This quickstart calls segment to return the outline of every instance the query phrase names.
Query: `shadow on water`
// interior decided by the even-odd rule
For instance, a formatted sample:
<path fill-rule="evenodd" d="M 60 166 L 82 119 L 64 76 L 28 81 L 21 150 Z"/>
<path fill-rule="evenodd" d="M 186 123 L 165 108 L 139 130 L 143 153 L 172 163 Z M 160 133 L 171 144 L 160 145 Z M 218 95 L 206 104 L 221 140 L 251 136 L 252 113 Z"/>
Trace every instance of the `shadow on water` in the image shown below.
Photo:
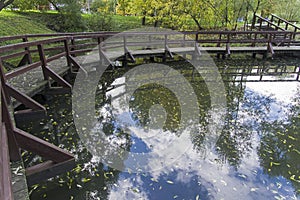
<path fill-rule="evenodd" d="M 186 151 L 176 160 L 162 169 L 150 172 L 133 173 L 129 171 L 118 171 L 102 163 L 100 157 L 91 155 L 87 150 L 77 134 L 73 120 L 71 98 L 70 94 L 53 96 L 47 95 L 44 103 L 48 112 L 48 118 L 17 125 L 22 128 L 69 151 L 75 155 L 77 166 L 71 171 L 42 183 L 31 187 L 31 199 L 166 199 L 286 199 L 298 199 L 300 192 L 300 148 L 299 144 L 300 136 L 300 121 L 299 82 L 259 83 L 224 82 L 227 94 L 227 109 L 219 139 L 213 149 L 206 149 L 203 143 L 205 135 L 209 133 L 208 125 L 211 104 L 208 91 L 199 74 L 192 75 L 192 69 L 185 62 L 172 62 L 168 64 L 182 73 L 191 84 L 197 96 L 200 113 L 197 134 L 192 134 L 188 142 L 193 147 Z M 170 138 L 177 137 L 176 132 L 180 123 L 180 106 L 173 92 L 166 88 L 155 84 L 148 84 L 135 91 L 130 101 L 130 115 L 115 116 L 116 111 L 121 104 L 113 98 L 113 93 L 122 93 L 122 86 L 110 88 L 127 70 L 121 69 L 117 72 L 106 73 L 104 77 L 99 84 L 96 97 L 96 113 L 95 126 L 104 130 L 105 135 L 112 141 L 123 148 L 135 153 L 143 153 L 154 152 L 163 154 L 164 149 L 168 147 Z M 154 137 L 146 138 L 141 137 L 142 134 L 150 134 L 152 130 L 146 128 L 149 123 L 149 110 L 152 106 L 160 104 L 167 112 L 162 114 L 166 119 L 162 129 Z M 28 152 L 23 152 L 22 155 L 26 166 L 41 162 L 41 158 Z M 216 65 L 223 67 L 244 64 L 245 60 L 235 61 L 229 60 Z M 277 60 L 268 60 L 267 65 L 278 64 Z M 289 62 L 281 59 L 281 65 L 292 66 Z M 290 88 L 292 92 L 288 94 L 280 88 Z M 128 125 L 125 130 L 121 125 L 125 119 Z M 232 79 L 228 73 L 226 79 Z M 250 63 L 250 65 L 257 65 L 260 63 Z M 96 127 L 93 134 L 97 134 Z"/>

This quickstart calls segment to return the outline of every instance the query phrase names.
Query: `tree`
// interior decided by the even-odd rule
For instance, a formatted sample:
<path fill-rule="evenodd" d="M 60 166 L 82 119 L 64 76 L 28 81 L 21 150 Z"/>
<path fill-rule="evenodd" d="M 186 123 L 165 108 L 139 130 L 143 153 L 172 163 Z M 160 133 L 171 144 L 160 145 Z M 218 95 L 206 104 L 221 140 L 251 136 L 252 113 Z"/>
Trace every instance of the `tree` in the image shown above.
<path fill-rule="evenodd" d="M 300 19 L 299 6 L 300 8 L 300 1 L 298 0 L 291 0 L 287 1 L 283 0 L 278 0 L 275 6 L 275 13 L 281 17 L 286 19 L 289 20 L 299 21 Z"/>
<path fill-rule="evenodd" d="M 14 0 L 0 0 L 0 11 L 11 4 L 12 4 Z"/>

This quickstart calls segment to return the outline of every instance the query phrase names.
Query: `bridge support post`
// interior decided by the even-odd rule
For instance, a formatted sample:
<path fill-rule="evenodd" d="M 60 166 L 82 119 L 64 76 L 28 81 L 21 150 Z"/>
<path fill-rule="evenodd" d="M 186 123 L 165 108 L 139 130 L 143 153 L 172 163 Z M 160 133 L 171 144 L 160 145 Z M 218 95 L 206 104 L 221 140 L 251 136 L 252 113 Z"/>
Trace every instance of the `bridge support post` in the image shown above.
<path fill-rule="evenodd" d="M 39 43 L 38 48 L 39 54 L 41 62 L 42 72 L 43 70 L 44 80 L 45 80 L 49 81 L 49 78 L 51 78 L 58 83 L 63 87 L 68 88 L 72 88 L 72 86 L 70 84 L 57 74 L 51 69 L 47 67 L 47 61 L 45 55 L 43 46 L 40 44 Z M 70 60 L 68 57 L 68 65 L 70 61 Z M 49 83 L 50 86 L 50 81 Z"/>

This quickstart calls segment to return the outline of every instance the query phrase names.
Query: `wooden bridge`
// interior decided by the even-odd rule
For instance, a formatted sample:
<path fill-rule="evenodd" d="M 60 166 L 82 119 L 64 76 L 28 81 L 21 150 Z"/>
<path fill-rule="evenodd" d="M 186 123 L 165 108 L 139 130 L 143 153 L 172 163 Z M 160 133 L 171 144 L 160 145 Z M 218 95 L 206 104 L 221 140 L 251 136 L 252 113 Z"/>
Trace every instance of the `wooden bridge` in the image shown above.
<path fill-rule="evenodd" d="M 30 185 L 70 169 L 74 166 L 74 156 L 67 152 L 20 129 L 16 128 L 13 117 L 33 113 L 45 113 L 46 109 L 31 97 L 44 89 L 52 90 L 63 89 L 71 92 L 72 85 L 63 76 L 68 73 L 75 73 L 80 69 L 85 70 L 82 60 L 85 55 L 96 47 L 102 61 L 108 63 L 112 68 L 116 67 L 116 59 L 121 61 L 125 67 L 129 63 L 134 63 L 138 57 L 156 57 L 163 60 L 172 59 L 177 55 L 192 55 L 192 57 L 200 57 L 204 52 L 213 53 L 225 57 L 235 53 L 250 53 L 254 55 L 259 54 L 274 56 L 281 53 L 300 54 L 298 31 L 244 31 L 240 32 L 232 31 L 176 32 L 131 32 L 119 34 L 114 40 L 104 40 L 118 33 L 115 32 L 79 33 L 51 34 L 27 35 L 4 37 L 0 38 L 0 69 L 1 107 L 0 142 L 1 146 L 0 161 L 0 199 L 13 199 L 13 193 L 10 168 L 10 161 L 16 162 L 21 160 L 20 149 L 30 151 L 43 157 L 48 161 L 26 169 L 27 180 Z M 293 75 L 293 81 L 299 81 L 300 67 L 295 65 L 294 70 L 288 72 L 281 68 L 268 69 L 264 68 L 237 70 L 236 75 L 240 77 L 254 75 L 259 77 L 262 82 L 264 73 L 289 73 Z M 20 104 L 24 105 L 27 109 L 19 111 L 13 109 Z"/>

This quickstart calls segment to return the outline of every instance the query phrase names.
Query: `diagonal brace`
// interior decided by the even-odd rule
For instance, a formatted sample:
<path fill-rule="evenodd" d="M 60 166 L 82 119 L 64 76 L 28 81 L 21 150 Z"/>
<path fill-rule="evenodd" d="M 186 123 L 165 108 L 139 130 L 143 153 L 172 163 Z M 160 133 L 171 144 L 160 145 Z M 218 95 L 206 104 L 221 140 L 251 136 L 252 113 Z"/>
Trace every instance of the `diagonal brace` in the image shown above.
<path fill-rule="evenodd" d="M 63 87 L 68 88 L 72 88 L 72 86 L 60 76 L 51 69 L 48 67 L 44 67 L 43 70 L 46 76 L 46 77 L 50 77 L 55 81 L 61 85 Z"/>
<path fill-rule="evenodd" d="M 70 159 L 74 158 L 73 155 L 66 151 L 50 143 L 30 134 L 20 129 L 16 128 L 14 130 L 15 137 L 20 148 L 30 151 L 39 155 L 45 158 L 53 161 L 56 163 L 63 162 Z"/>
<path fill-rule="evenodd" d="M 13 87 L 8 84 L 5 84 L 5 88 L 8 94 L 17 100 L 22 103 L 26 106 L 34 110 L 41 110 L 46 111 L 45 107 L 40 104 L 25 94 L 19 91 Z"/>

